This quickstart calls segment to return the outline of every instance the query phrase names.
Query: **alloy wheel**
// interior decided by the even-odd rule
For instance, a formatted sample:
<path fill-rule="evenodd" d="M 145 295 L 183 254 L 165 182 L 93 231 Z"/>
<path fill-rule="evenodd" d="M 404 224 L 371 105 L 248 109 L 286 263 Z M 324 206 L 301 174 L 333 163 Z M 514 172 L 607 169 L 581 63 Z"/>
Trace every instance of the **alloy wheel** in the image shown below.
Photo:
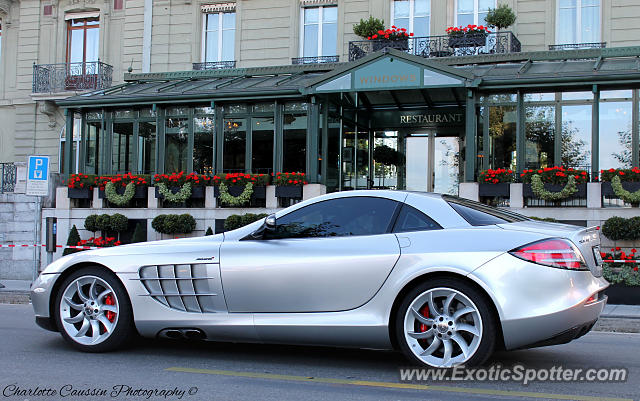
<path fill-rule="evenodd" d="M 461 292 L 451 288 L 440 287 L 427 290 L 416 297 L 409 306 L 404 317 L 404 327 L 405 339 L 411 351 L 419 360 L 428 365 L 436 367 L 449 367 L 467 362 L 475 354 L 480 344 L 483 333 L 483 322 L 477 306 L 465 295 Z"/>
<path fill-rule="evenodd" d="M 111 286 L 104 279 L 94 276 L 81 276 L 71 282 L 64 291 L 59 306 L 60 322 L 67 335 L 74 341 L 83 345 L 94 345 L 102 343 L 111 336 L 117 324 L 120 313 L 120 306 L 116 294 Z"/>

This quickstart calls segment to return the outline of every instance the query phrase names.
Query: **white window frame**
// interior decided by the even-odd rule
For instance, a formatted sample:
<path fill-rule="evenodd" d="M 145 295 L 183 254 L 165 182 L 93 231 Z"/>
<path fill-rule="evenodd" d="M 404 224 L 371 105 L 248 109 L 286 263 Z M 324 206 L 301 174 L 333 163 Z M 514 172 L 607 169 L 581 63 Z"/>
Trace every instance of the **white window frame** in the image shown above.
<path fill-rule="evenodd" d="M 580 28 L 582 25 L 582 0 L 576 0 L 576 32 L 574 32 L 576 36 L 575 44 L 585 43 L 582 38 L 582 32 Z M 555 44 L 571 44 L 569 43 L 561 43 L 559 40 L 560 19 L 559 17 L 560 9 L 560 1 L 556 1 L 556 17 Z M 598 0 L 599 16 L 599 25 L 600 29 L 598 33 L 598 40 L 596 40 L 596 43 L 602 41 L 602 0 Z M 587 6 L 590 7 L 596 7 L 594 6 Z"/>
<path fill-rule="evenodd" d="M 308 7 L 301 7 L 300 12 L 300 24 L 299 47 L 299 57 L 304 57 L 304 39 L 305 29 L 304 31 L 305 24 L 304 15 L 305 9 L 315 8 L 319 8 L 318 23 L 318 51 L 316 56 L 308 56 L 311 57 L 322 57 L 323 55 L 322 42 L 323 44 L 323 16 L 325 8 L 333 7 L 337 7 L 337 5 L 323 5 Z M 336 31 L 338 27 L 337 20 L 336 23 Z M 325 55 L 328 56 L 336 56 L 334 55 Z M 336 53 L 337 51 L 337 43 L 336 45 Z"/>
<path fill-rule="evenodd" d="M 414 32 L 414 22 L 415 14 L 414 16 L 415 6 L 415 0 L 409 0 L 409 26 L 408 31 L 409 33 Z M 390 21 L 392 21 L 392 25 L 396 25 L 395 18 L 395 6 L 396 0 L 392 0 L 390 9 L 391 9 Z M 429 19 L 429 25 L 427 28 L 427 36 L 430 36 L 431 14 L 431 8 L 428 15 Z M 439 1 L 437 0 L 431 0 L 430 6 L 435 1 Z"/>
<path fill-rule="evenodd" d="M 474 0 L 474 9 L 473 13 L 474 19 L 473 25 L 480 25 L 478 19 L 479 21 L 479 0 Z M 458 26 L 458 7 L 457 9 L 458 4 L 458 0 L 455 0 L 454 9 L 454 22 L 455 20 L 454 26 Z M 494 0 L 494 3 L 493 8 L 497 7 L 497 0 Z"/>
<path fill-rule="evenodd" d="M 210 31 L 207 31 L 207 15 L 218 15 L 218 54 L 216 55 L 216 59 L 211 62 L 235 61 L 235 43 L 232 44 L 233 48 L 234 60 L 222 60 L 223 42 L 223 13 L 231 13 L 236 14 L 235 10 L 231 11 L 223 11 L 207 13 L 203 13 L 202 31 L 201 50 L 201 62 L 207 62 L 206 57 L 207 33 Z M 236 26 L 234 23 L 234 31 L 236 31 Z M 236 37 L 234 33 L 234 42 Z"/>

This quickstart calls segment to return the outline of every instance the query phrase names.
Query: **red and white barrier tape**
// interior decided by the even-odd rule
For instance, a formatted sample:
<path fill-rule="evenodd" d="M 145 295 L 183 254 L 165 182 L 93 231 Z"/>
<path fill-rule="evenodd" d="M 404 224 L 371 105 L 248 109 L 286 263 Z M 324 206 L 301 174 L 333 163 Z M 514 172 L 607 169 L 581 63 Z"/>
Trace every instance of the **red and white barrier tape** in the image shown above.
<path fill-rule="evenodd" d="M 608 260 L 603 260 L 603 262 L 612 263 L 640 263 L 640 260 L 620 260 L 606 259 Z"/>
<path fill-rule="evenodd" d="M 0 244 L 0 248 L 17 248 L 40 247 L 46 247 L 46 244 L 4 244 L 6 245 Z M 102 247 L 79 246 L 57 245 L 56 244 L 56 248 L 60 248 L 81 249 L 85 250 L 96 249 L 101 249 Z"/>

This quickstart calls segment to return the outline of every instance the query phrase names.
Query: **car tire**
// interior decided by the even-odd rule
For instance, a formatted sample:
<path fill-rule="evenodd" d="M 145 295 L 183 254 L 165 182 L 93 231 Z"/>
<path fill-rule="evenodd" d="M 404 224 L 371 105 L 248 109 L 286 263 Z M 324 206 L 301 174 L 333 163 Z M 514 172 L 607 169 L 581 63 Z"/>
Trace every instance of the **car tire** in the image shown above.
<path fill-rule="evenodd" d="M 127 292 L 117 277 L 111 272 L 99 267 L 87 267 L 74 272 L 65 279 L 57 292 L 53 309 L 55 322 L 59 331 L 65 340 L 75 348 L 84 352 L 105 352 L 114 350 L 124 346 L 135 336 L 136 331 L 134 326 L 131 305 Z"/>
<path fill-rule="evenodd" d="M 450 278 L 438 278 L 433 280 L 428 280 L 409 291 L 402 300 L 395 316 L 394 328 L 400 349 L 411 361 L 424 366 L 442 368 L 449 368 L 457 365 L 474 366 L 483 364 L 494 351 L 497 337 L 497 322 L 487 297 L 473 286 L 460 279 Z"/>

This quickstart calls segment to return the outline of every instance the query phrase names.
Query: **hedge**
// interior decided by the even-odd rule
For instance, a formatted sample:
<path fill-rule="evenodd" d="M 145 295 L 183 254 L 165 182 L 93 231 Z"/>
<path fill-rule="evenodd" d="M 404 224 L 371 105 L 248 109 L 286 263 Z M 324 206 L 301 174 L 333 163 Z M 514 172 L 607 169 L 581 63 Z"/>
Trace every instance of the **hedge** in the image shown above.
<path fill-rule="evenodd" d="M 627 219 L 618 216 L 607 219 L 602 226 L 602 234 L 609 239 L 614 241 L 623 240 L 636 240 L 640 239 L 640 216 L 634 217 Z"/>
<path fill-rule="evenodd" d="M 225 220 L 224 225 L 225 230 L 228 231 L 234 230 L 264 218 L 268 216 L 268 214 L 258 214 L 248 213 L 243 215 L 231 215 Z"/>
<path fill-rule="evenodd" d="M 152 221 L 152 228 L 160 233 L 165 234 L 191 233 L 196 228 L 196 222 L 193 216 L 189 214 L 183 214 L 179 215 L 175 214 L 163 214 L 155 217 Z"/>
<path fill-rule="evenodd" d="M 85 219 L 84 224 L 85 229 L 94 233 L 98 231 L 105 232 L 115 232 L 119 233 L 127 230 L 128 226 L 128 218 L 121 214 L 117 213 L 111 216 L 107 214 L 103 214 L 99 215 L 95 214 L 90 215 Z"/>

